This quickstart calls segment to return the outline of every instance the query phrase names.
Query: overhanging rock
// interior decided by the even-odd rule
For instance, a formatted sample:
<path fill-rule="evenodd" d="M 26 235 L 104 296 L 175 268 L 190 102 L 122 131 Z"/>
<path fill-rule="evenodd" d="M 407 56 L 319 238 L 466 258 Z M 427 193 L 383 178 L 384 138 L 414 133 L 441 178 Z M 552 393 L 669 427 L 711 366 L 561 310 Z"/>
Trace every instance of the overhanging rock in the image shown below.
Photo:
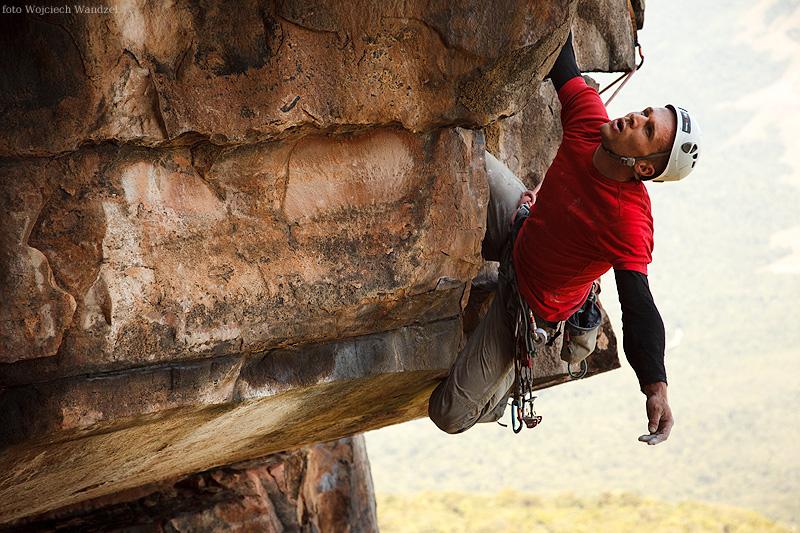
<path fill-rule="evenodd" d="M 378 527 L 371 475 L 363 435 L 308 446 L 301 449 L 198 473 L 189 477 L 167 480 L 103 498 L 91 500 L 16 523 L 15 528 L 27 531 L 69 530 L 78 531 L 128 531 L 135 529 L 140 532 L 241 530 L 272 532 L 286 531 L 377 532 Z"/>
<path fill-rule="evenodd" d="M 458 315 L 465 284 L 477 270 L 488 192 L 483 173 L 484 137 L 469 130 L 442 129 L 423 134 L 385 128 L 339 136 L 306 136 L 298 140 L 223 149 L 209 144 L 159 149 L 104 145 L 54 159 L 8 160 L 0 164 L 3 201 L 10 222 L 3 231 L 12 253 L 7 256 L 6 311 L 0 362 L 37 360 L 6 369 L 1 384 L 13 384 L 176 361 L 333 340 Z M 75 302 L 63 304 L 65 291 Z"/>
<path fill-rule="evenodd" d="M 106 146 L 85 149 L 48 165 L 38 161 L 8 164 L 4 169 L 5 204 L 13 209 L 11 219 L 20 221 L 18 249 L 33 244 L 48 258 L 53 277 L 77 302 L 74 316 L 58 316 L 47 303 L 30 306 L 28 295 L 53 291 L 35 275 L 42 262 L 30 263 L 30 253 L 11 256 L 7 264 L 8 315 L 5 330 L 5 360 L 18 362 L 5 368 L 0 404 L 4 415 L 2 464 L 15 472 L 2 481 L 3 514 L 34 513 L 165 477 L 184 474 L 419 416 L 425 388 L 447 367 L 460 342 L 460 312 L 468 283 L 477 268 L 486 204 L 482 135 L 451 128 L 424 134 L 382 129 L 344 137 L 306 137 L 294 142 L 234 149 L 217 155 L 199 175 L 188 148 L 149 149 Z M 48 323 L 33 333 L 64 336 L 57 353 L 26 353 L 26 348 L 50 345 L 30 342 L 25 324 Z"/>
<path fill-rule="evenodd" d="M 0 523 L 187 474 L 424 416 L 429 391 L 448 369 L 463 340 L 463 319 L 472 280 L 484 264 L 480 256 L 488 196 L 484 167 L 484 126 L 503 159 L 531 184 L 548 162 L 514 148 L 533 130 L 519 117 L 540 117 L 543 131 L 553 132 L 551 100 L 539 87 L 569 29 L 606 44 L 579 53 L 584 69 L 622 69 L 632 57 L 632 31 L 625 34 L 626 1 L 603 10 L 581 9 L 582 1 L 547 2 L 408 2 L 400 4 L 287 2 L 178 3 L 173 9 L 138 1 L 107 16 L 5 16 L 0 19 L 0 60 L 9 88 L 0 95 L 0 302 Z M 540 387 L 568 381 L 564 364 L 551 352 L 539 362 Z M 607 326 L 590 374 L 618 366 L 613 334 Z M 541 144 L 551 151 L 558 135 L 552 133 Z"/>

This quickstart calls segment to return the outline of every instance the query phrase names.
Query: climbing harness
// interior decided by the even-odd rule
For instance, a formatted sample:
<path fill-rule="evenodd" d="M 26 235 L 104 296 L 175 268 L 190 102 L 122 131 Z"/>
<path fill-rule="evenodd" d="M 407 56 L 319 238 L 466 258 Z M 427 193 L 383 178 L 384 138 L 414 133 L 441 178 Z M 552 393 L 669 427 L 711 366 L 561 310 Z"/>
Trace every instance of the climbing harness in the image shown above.
<path fill-rule="evenodd" d="M 622 80 L 621 85 L 615 90 L 605 103 L 606 108 L 610 103 L 633 76 L 642 66 L 644 62 L 644 54 L 641 46 L 637 41 L 635 45 L 639 55 L 640 61 L 638 65 L 634 64 L 633 68 L 629 72 L 624 73 L 599 92 L 599 95 L 601 95 L 613 87 Z"/>

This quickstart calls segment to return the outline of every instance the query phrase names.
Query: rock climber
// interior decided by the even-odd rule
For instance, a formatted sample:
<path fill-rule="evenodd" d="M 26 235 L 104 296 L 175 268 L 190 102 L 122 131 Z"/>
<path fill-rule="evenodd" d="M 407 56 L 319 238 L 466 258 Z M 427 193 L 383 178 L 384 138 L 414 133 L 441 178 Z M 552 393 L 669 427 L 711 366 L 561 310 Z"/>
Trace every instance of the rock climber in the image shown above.
<path fill-rule="evenodd" d="M 570 33 L 549 75 L 561 101 L 562 142 L 538 192 L 531 191 L 504 165 L 487 151 L 485 164 L 491 192 L 482 254 L 487 260 L 500 262 L 498 282 L 493 302 L 454 363 L 447 378 L 438 385 L 429 399 L 429 416 L 440 429 L 449 433 L 463 432 L 478 422 L 498 421 L 506 407 L 514 379 L 514 329 L 518 291 L 534 315 L 535 323 L 553 337 L 570 317 L 584 305 L 601 275 L 613 267 L 622 311 L 624 351 L 646 398 L 647 432 L 638 439 L 652 446 L 668 439 L 674 422 L 667 395 L 667 379 L 664 361 L 665 328 L 649 287 L 647 274 L 653 248 L 653 220 L 645 181 L 665 182 L 683 179 L 694 167 L 699 154 L 700 131 L 688 111 L 676 106 L 650 108 L 611 121 L 597 92 L 586 84 L 577 66 Z M 511 221 L 521 206 L 530 210 L 511 245 Z"/>

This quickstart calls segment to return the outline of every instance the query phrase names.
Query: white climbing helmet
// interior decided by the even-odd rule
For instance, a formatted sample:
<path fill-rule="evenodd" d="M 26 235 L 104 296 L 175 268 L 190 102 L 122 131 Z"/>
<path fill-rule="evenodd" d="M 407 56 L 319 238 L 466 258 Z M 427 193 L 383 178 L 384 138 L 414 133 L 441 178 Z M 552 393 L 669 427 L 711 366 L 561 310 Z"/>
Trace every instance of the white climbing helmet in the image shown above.
<path fill-rule="evenodd" d="M 700 154 L 701 132 L 696 122 L 684 108 L 671 105 L 665 106 L 675 113 L 677 121 L 676 135 L 670 153 L 668 163 L 664 171 L 652 179 L 654 182 L 676 181 L 683 179 L 692 171 Z"/>

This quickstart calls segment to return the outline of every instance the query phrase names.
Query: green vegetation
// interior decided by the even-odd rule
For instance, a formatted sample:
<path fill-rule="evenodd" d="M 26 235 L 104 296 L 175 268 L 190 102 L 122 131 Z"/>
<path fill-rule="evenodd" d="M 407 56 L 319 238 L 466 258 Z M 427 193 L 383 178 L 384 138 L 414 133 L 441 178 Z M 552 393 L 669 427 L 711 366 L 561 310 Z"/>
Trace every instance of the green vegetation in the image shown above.
<path fill-rule="evenodd" d="M 542 496 L 518 492 L 505 491 L 495 494 L 440 492 L 424 492 L 413 494 L 377 495 L 379 525 L 383 533 L 446 532 L 458 533 L 483 532 L 612 532 L 616 533 L 645 530 L 651 533 L 664 532 L 783 532 L 794 531 L 755 512 L 736 508 L 690 501 L 674 503 L 645 498 L 625 493 L 609 493 L 593 498 L 580 498 L 570 494 L 555 496 Z"/>

